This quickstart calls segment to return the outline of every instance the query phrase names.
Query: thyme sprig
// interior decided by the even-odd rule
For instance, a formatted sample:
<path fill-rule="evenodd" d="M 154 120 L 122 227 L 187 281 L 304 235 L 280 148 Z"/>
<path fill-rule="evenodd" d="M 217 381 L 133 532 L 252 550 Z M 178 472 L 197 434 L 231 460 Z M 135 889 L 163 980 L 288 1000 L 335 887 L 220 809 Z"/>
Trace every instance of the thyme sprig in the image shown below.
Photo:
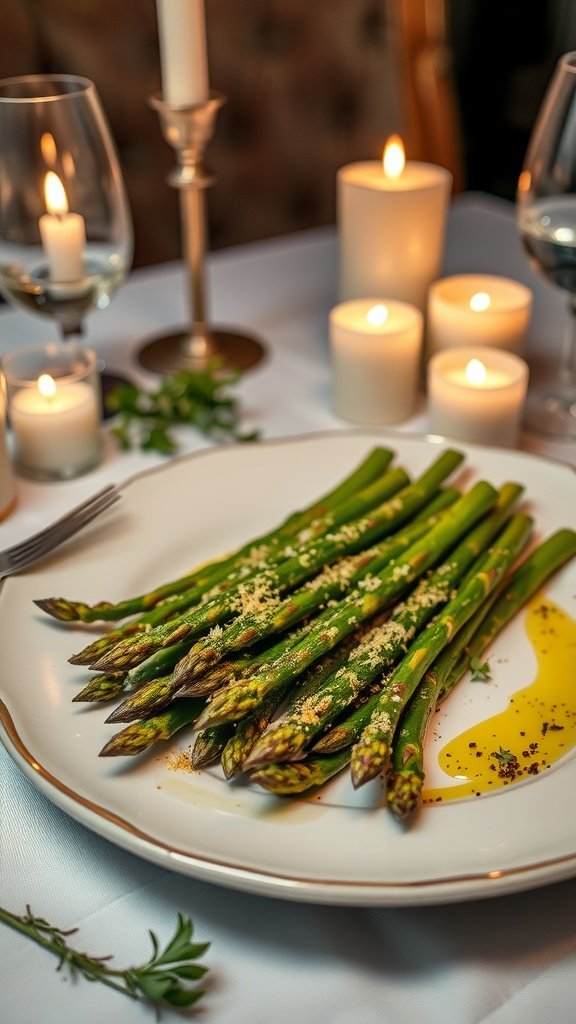
<path fill-rule="evenodd" d="M 179 913 L 175 934 L 162 951 L 154 931 L 149 931 L 153 949 L 150 959 L 141 965 L 122 969 L 114 969 L 109 964 L 110 956 L 93 956 L 75 949 L 68 944 L 68 937 L 76 933 L 77 929 L 64 930 L 33 914 L 28 905 L 25 915 L 19 916 L 0 907 L 0 919 L 59 957 L 58 970 L 65 970 L 74 981 L 80 976 L 91 981 L 98 981 L 131 998 L 151 1003 L 157 1008 L 163 1005 L 183 1008 L 191 1006 L 204 994 L 203 990 L 189 985 L 204 976 L 208 968 L 193 962 L 203 955 L 210 943 L 192 943 L 193 925 L 191 920 Z"/>
<path fill-rule="evenodd" d="M 216 441 L 233 441 L 244 442 L 258 439 L 258 431 L 244 432 L 240 426 L 241 412 L 237 398 L 230 393 L 229 388 L 236 384 L 240 375 L 235 369 L 223 369 L 220 359 L 213 359 L 202 369 L 192 371 L 184 369 L 162 377 L 156 390 L 149 391 L 132 384 L 122 384 L 107 395 L 106 402 L 107 409 L 118 417 L 112 431 L 122 449 L 128 450 L 136 446 L 143 450 L 156 451 L 170 456 L 179 449 L 170 431 L 174 426 L 182 424 L 194 427 L 204 435 Z"/>

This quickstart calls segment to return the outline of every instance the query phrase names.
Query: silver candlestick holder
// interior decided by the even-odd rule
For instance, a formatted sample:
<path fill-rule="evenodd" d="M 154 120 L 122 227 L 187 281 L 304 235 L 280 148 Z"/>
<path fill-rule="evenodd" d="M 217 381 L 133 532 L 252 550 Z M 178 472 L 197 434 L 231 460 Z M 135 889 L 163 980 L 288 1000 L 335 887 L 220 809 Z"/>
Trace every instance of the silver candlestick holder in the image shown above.
<path fill-rule="evenodd" d="M 179 369 L 201 369 L 210 359 L 219 358 L 224 366 L 245 370 L 259 362 L 264 354 L 263 345 L 255 338 L 226 329 L 216 329 L 210 324 L 207 310 L 205 281 L 206 217 L 205 190 L 214 183 L 215 177 L 204 162 L 205 148 L 213 133 L 216 114 L 225 101 L 223 94 L 212 93 L 206 102 L 184 107 L 166 103 L 158 94 L 152 96 L 149 102 L 158 113 L 164 137 L 177 154 L 177 165 L 168 177 L 169 184 L 179 190 L 183 249 L 188 275 L 191 320 L 188 328 L 152 339 L 140 350 L 138 359 L 145 368 L 161 374 L 173 372 Z"/>

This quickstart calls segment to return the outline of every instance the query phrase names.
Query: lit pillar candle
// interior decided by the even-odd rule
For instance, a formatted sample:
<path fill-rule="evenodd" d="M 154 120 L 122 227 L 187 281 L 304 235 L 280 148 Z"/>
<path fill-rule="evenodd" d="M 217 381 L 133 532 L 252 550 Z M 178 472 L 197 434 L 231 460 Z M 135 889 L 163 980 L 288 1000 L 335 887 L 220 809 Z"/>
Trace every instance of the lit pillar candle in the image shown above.
<path fill-rule="evenodd" d="M 164 102 L 179 106 L 189 106 L 205 102 L 209 94 L 204 0 L 157 0 L 157 9 L 163 94 Z"/>
<path fill-rule="evenodd" d="M 384 295 L 410 303 L 425 311 L 428 288 L 440 271 L 444 248 L 445 224 L 452 179 L 449 170 L 431 164 L 412 161 L 405 162 L 401 140 L 393 137 L 386 146 L 383 161 L 367 161 L 348 165 L 340 169 L 337 176 L 337 215 L 340 245 L 340 296 L 341 300 L 376 295 Z"/>
<path fill-rule="evenodd" d="M 46 175 L 44 186 L 47 213 L 40 217 L 39 226 L 42 243 L 48 261 L 51 280 L 58 283 L 71 283 L 80 281 L 84 276 L 83 252 L 86 242 L 84 218 L 79 214 L 69 212 L 67 196 L 59 176 L 50 170 Z"/>
<path fill-rule="evenodd" d="M 71 476 L 98 460 L 100 444 L 99 431 L 100 413 L 96 389 L 87 381 L 63 378 L 55 381 L 48 373 L 40 376 L 35 386 L 21 388 L 12 395 L 10 406 L 10 419 L 14 437 L 17 464 L 26 472 L 42 477 Z"/>
<path fill-rule="evenodd" d="M 385 424 L 405 419 L 414 411 L 417 389 L 423 326 L 422 314 L 414 307 L 402 302 L 391 300 L 360 299 L 347 301 L 335 307 L 330 314 L 330 337 L 333 372 L 333 396 L 335 411 L 349 421 L 366 424 Z"/>
<path fill-rule="evenodd" d="M 428 407 L 430 432 L 472 442 L 501 446 L 514 446 L 517 441 L 528 380 L 528 368 L 525 362 L 514 354 L 489 347 L 466 348 L 461 347 L 446 350 L 433 356 L 428 365 Z"/>
<path fill-rule="evenodd" d="M 533 296 L 528 288 L 516 281 L 491 275 L 464 274 L 445 278 L 433 283 L 429 291 L 427 334 L 427 344 L 430 355 L 449 347 L 465 345 L 489 345 L 520 354 L 531 314 Z"/>

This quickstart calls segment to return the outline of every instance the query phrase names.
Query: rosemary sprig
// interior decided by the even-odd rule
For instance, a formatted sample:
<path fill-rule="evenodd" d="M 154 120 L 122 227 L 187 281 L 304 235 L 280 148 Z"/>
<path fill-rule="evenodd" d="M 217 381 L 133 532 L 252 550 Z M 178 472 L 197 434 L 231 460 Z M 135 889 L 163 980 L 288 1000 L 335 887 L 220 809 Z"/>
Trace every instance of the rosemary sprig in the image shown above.
<path fill-rule="evenodd" d="M 78 929 L 63 930 L 34 915 L 28 905 L 25 915 L 19 916 L 0 907 L 0 919 L 59 957 L 58 970 L 66 969 L 73 980 L 80 976 L 92 981 L 98 981 L 132 998 L 151 1003 L 158 1007 L 164 1004 L 176 1007 L 189 1007 L 204 994 L 202 989 L 188 987 L 187 983 L 199 980 L 208 969 L 194 963 L 209 947 L 210 943 L 192 943 L 193 925 L 190 919 L 179 913 L 175 934 L 162 951 L 154 931 L 149 932 L 153 949 L 150 959 L 141 965 L 122 969 L 113 969 L 109 964 L 110 956 L 99 957 L 80 952 L 69 945 L 66 939 Z"/>
<path fill-rule="evenodd" d="M 258 431 L 244 432 L 240 429 L 240 410 L 238 401 L 227 390 L 238 381 L 240 375 L 237 370 L 223 368 L 220 360 L 216 359 L 209 362 L 204 369 L 195 371 L 183 369 L 162 378 L 156 390 L 147 391 L 132 384 L 121 385 L 107 396 L 106 403 L 108 410 L 119 417 L 111 430 L 122 449 L 127 450 L 137 446 L 144 450 L 154 450 L 166 455 L 172 455 L 178 447 L 169 429 L 180 424 L 193 426 L 206 436 L 218 441 L 249 441 L 258 439 Z"/>

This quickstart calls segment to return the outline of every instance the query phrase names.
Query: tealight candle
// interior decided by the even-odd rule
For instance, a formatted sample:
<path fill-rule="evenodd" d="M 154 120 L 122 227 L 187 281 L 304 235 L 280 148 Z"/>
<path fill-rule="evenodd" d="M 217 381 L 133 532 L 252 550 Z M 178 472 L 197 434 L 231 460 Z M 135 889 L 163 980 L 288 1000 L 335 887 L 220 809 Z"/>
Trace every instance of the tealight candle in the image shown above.
<path fill-rule="evenodd" d="M 427 163 L 412 161 L 405 162 L 401 140 L 393 136 L 387 143 L 382 161 L 365 161 L 348 165 L 340 169 L 337 176 L 337 214 L 340 242 L 340 298 L 344 300 L 375 295 L 384 295 L 410 303 L 425 311 L 428 287 L 439 274 L 444 248 L 445 223 L 452 181 L 451 173 L 444 168 Z"/>
<path fill-rule="evenodd" d="M 204 0 L 157 0 L 157 10 L 163 93 L 163 99 L 167 103 L 179 106 L 188 106 L 205 102 L 209 96 Z"/>
<path fill-rule="evenodd" d="M 429 429 L 432 433 L 450 436 L 457 439 L 501 446 L 514 446 L 518 436 L 528 380 L 528 368 L 526 363 L 515 354 L 485 346 L 473 348 L 463 347 L 448 349 L 433 356 L 428 365 Z"/>
<path fill-rule="evenodd" d="M 51 281 L 62 283 L 72 283 L 80 281 L 84 276 L 83 252 L 86 244 L 85 225 L 83 217 L 79 214 L 69 212 L 66 192 L 58 176 L 52 171 L 48 171 L 45 178 L 44 188 L 46 205 L 48 212 L 40 217 L 39 226 L 42 243 L 48 262 Z"/>
<path fill-rule="evenodd" d="M 13 434 L 15 465 L 21 474 L 38 479 L 59 479 L 73 477 L 89 469 L 99 460 L 101 447 L 100 432 L 101 416 L 96 357 L 91 351 L 55 344 L 25 349 L 6 355 L 2 361 L 8 387 L 9 418 Z"/>
<path fill-rule="evenodd" d="M 449 277 L 434 282 L 430 289 L 428 303 L 427 346 L 430 355 L 446 348 L 465 345 L 488 345 L 504 349 L 519 355 L 522 350 L 524 338 L 530 319 L 532 307 L 532 292 L 520 282 L 492 275 L 463 274 Z"/>
<path fill-rule="evenodd" d="M 338 305 L 330 312 L 330 337 L 333 371 L 333 396 L 335 411 L 345 419 L 361 424 L 386 424 L 405 419 L 413 412 L 416 398 L 423 328 L 422 312 L 409 304 L 394 300 L 356 299 Z"/>

